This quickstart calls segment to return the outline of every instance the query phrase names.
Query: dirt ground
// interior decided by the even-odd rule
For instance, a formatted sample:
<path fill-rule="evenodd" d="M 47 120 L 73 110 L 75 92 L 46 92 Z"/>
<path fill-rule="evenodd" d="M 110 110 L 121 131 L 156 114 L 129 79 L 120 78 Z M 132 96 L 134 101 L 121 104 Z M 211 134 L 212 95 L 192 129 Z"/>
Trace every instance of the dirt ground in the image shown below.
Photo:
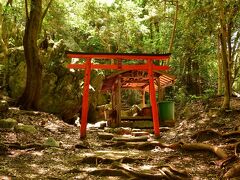
<path fill-rule="evenodd" d="M 108 133 L 110 132 L 114 134 L 114 138 L 107 136 L 101 137 L 100 134 L 106 132 L 102 128 L 92 127 L 87 130 L 87 139 L 83 141 L 79 137 L 79 128 L 73 125 L 66 124 L 55 116 L 50 114 L 40 112 L 22 111 L 16 108 L 10 108 L 8 112 L 4 114 L 4 118 L 12 118 L 16 119 L 18 123 L 34 125 L 37 130 L 37 133 L 16 132 L 12 129 L 0 129 L 0 179 L 107 179 L 112 180 L 123 179 L 192 179 L 196 180 L 201 179 L 222 179 L 223 176 L 227 178 L 232 176 L 225 176 L 223 175 L 237 163 L 239 163 L 239 151 L 238 142 L 240 142 L 240 99 L 236 98 L 232 99 L 232 110 L 221 112 L 219 109 L 223 98 L 219 97 L 202 101 L 196 101 L 191 103 L 187 103 L 184 107 L 176 106 L 176 122 L 175 127 L 161 129 L 161 137 L 156 140 L 150 130 L 141 130 L 149 133 L 145 142 L 127 142 L 116 139 L 121 137 L 129 138 L 132 130 L 128 128 L 115 130 L 108 129 Z M 44 145 L 44 142 L 51 137 L 60 144 L 53 147 Z M 203 145 L 210 145 L 207 148 Z M 146 137 L 146 133 L 142 138 Z"/>

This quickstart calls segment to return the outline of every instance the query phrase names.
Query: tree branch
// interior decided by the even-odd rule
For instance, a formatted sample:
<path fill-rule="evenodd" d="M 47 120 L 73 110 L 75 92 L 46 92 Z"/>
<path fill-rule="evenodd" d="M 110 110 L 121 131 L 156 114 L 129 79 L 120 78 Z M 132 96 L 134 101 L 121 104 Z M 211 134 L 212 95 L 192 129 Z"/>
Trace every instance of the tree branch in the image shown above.
<path fill-rule="evenodd" d="M 47 13 L 47 12 L 51 5 L 53 1 L 54 0 L 50 0 L 50 1 L 47 6 L 42 15 L 42 20 L 43 20 Z"/>
<path fill-rule="evenodd" d="M 48 11 L 48 10 L 50 7 L 53 1 L 54 0 L 50 0 L 50 1 L 47 6 L 42 15 L 40 22 L 39 33 L 41 32 L 42 28 L 42 24 L 43 20 L 45 17 Z"/>
<path fill-rule="evenodd" d="M 27 22 L 29 20 L 28 7 L 28 2 L 29 1 L 25 0 L 25 9 Z"/>

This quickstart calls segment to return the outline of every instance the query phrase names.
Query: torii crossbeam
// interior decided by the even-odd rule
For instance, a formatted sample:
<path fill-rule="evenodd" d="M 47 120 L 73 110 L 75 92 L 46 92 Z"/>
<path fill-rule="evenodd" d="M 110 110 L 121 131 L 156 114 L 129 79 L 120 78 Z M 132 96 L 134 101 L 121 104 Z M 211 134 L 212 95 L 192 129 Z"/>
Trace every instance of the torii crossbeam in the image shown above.
<path fill-rule="evenodd" d="M 69 64 L 66 68 L 73 69 L 85 69 L 84 84 L 82 104 L 81 124 L 80 131 L 80 136 L 82 139 L 86 138 L 87 119 L 88 111 L 89 90 L 91 71 L 91 69 L 101 69 L 105 70 L 109 69 L 116 70 L 140 70 L 148 72 L 149 84 L 150 99 L 152 107 L 152 112 L 154 131 L 155 136 L 158 137 L 160 136 L 158 106 L 157 108 L 156 94 L 154 85 L 154 81 L 153 70 L 169 70 L 169 66 L 160 66 L 153 63 L 154 60 L 167 60 L 170 58 L 170 54 L 137 54 L 117 53 L 119 54 L 113 53 L 87 53 L 75 52 L 67 51 L 66 53 L 68 58 L 74 58 L 85 59 L 85 62 L 81 64 Z M 102 59 L 102 60 L 106 59 L 127 60 L 145 60 L 148 62 L 144 64 L 125 65 L 121 63 L 115 64 L 95 64 L 90 61 L 94 58 L 95 59 Z"/>

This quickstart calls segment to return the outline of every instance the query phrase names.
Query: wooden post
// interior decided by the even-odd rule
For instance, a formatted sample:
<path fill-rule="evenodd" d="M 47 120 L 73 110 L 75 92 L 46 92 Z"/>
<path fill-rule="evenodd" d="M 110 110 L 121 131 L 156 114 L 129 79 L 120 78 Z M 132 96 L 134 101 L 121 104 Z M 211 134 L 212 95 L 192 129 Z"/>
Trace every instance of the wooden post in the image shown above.
<path fill-rule="evenodd" d="M 117 80 L 116 99 L 117 108 L 116 106 L 117 113 L 116 122 L 116 127 L 119 127 L 121 123 L 121 110 L 122 106 L 121 99 L 121 86 L 122 86 L 121 82 L 122 84 L 121 79 L 121 75 L 118 75 Z M 117 62 L 118 69 L 121 70 L 122 66 L 122 59 L 118 59 Z"/>
<path fill-rule="evenodd" d="M 163 90 L 161 86 L 160 79 L 160 78 L 159 76 L 157 80 L 158 86 L 158 102 L 162 101 L 163 99 Z"/>
<path fill-rule="evenodd" d="M 82 139 L 86 138 L 87 119 L 88 113 L 88 109 L 89 103 L 88 105 L 89 89 L 90 82 L 91 68 L 91 58 L 87 58 L 85 63 L 86 67 L 85 71 L 84 82 L 83 96 L 82 101 L 82 110 L 81 119 L 80 134 L 80 138 Z"/>
<path fill-rule="evenodd" d="M 110 113 L 110 115 L 108 121 L 108 126 L 111 127 L 115 127 L 116 117 L 115 118 L 116 106 L 116 99 L 115 86 L 113 85 L 111 89 L 111 97 L 112 109 Z"/>
<path fill-rule="evenodd" d="M 149 83 L 149 87 L 150 99 L 152 107 L 152 113 L 153 121 L 154 131 L 155 137 L 159 137 L 160 135 L 159 122 L 158 109 L 156 99 L 156 95 L 154 83 L 153 65 L 153 60 L 149 59 L 148 60 L 148 69 Z"/>
<path fill-rule="evenodd" d="M 146 107 L 145 106 L 145 88 L 143 88 L 142 91 L 142 108 Z"/>
<path fill-rule="evenodd" d="M 116 123 L 116 127 L 119 127 L 121 122 L 121 105 L 122 107 L 121 102 L 121 76 L 118 76 L 117 88 L 116 99 L 117 106 L 116 108 L 117 112 Z"/>

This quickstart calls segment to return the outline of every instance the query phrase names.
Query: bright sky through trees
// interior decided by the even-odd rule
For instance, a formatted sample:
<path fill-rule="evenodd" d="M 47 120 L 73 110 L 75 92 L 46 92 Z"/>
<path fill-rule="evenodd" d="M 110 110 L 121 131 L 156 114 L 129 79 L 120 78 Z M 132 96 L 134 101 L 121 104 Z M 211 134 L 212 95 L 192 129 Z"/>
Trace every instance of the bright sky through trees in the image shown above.
<path fill-rule="evenodd" d="M 97 0 L 99 3 L 108 4 L 106 5 L 110 6 L 116 1 L 114 0 Z"/>

